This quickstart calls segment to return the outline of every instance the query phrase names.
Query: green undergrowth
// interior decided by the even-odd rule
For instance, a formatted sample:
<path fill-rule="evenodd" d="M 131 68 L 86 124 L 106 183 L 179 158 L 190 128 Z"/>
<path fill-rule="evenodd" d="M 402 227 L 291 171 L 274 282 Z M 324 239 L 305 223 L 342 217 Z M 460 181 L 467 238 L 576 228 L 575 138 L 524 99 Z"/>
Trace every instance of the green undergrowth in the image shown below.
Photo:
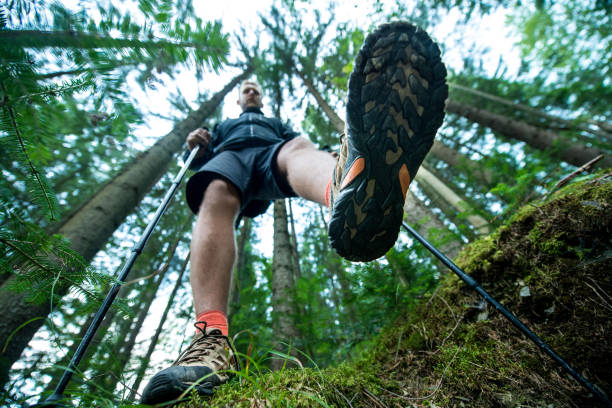
<path fill-rule="evenodd" d="M 206 406 L 217 407 L 337 406 L 344 407 L 583 407 L 598 406 L 597 401 L 499 313 L 485 303 L 454 275 L 448 274 L 436 290 L 425 298 L 416 310 L 408 313 L 385 330 L 355 359 L 324 370 L 294 368 L 255 376 L 245 374 L 218 389 L 212 399 L 195 396 L 180 407 L 187 408 Z M 580 373 L 604 390 L 610 390 L 612 375 L 611 337 L 612 316 L 611 283 L 612 259 L 611 231 L 612 211 L 612 175 L 601 173 L 561 189 L 546 201 L 527 205 L 506 224 L 489 236 L 466 247 L 457 260 L 458 265 L 479 282 L 484 289 L 517 316 Z"/>

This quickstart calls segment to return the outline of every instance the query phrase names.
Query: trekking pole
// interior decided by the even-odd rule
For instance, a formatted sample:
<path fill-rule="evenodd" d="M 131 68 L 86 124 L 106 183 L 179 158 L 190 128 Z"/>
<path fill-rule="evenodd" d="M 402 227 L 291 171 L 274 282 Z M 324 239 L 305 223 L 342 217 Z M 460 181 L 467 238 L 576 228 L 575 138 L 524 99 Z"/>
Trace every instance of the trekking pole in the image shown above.
<path fill-rule="evenodd" d="M 198 144 L 192 151 L 174 180 L 152 220 L 148 225 L 138 241 L 133 247 L 129 258 L 120 271 L 117 278 L 118 283 L 113 285 L 94 317 L 91 323 L 67 367 L 64 371 L 53 393 L 44 401 L 34 405 L 33 407 L 57 407 L 62 406 L 58 403 L 63 397 L 63 393 L 94 335 L 117 295 L 120 288 L 125 281 L 132 267 L 148 241 L 152 233 L 168 206 L 183 178 L 188 168 L 195 157 L 200 147 Z"/>
<path fill-rule="evenodd" d="M 609 407 L 612 407 L 612 404 L 605 394 L 599 390 L 574 369 L 555 352 L 546 343 L 515 316 L 483 289 L 476 280 L 466 273 L 441 252 L 436 248 L 405 222 L 401 223 L 409 233 L 423 245 L 470 287 L 480 294 L 482 297 L 500 312 L 516 327 L 520 330 L 533 342 L 542 350 L 558 363 L 578 382 Z"/>

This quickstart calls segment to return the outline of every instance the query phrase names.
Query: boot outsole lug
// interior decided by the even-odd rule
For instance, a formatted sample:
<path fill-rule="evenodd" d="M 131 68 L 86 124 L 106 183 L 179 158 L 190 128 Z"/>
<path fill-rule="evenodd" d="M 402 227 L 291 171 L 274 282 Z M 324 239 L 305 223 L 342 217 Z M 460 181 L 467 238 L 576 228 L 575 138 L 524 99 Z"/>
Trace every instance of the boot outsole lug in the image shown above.
<path fill-rule="evenodd" d="M 150 405 L 176 400 L 183 393 L 190 388 L 191 384 L 198 381 L 198 379 L 208 376 L 205 380 L 193 387 L 199 395 L 212 395 L 215 387 L 222 384 L 217 375 L 213 374 L 211 369 L 207 367 L 194 367 L 172 366 L 157 373 L 150 381 L 143 392 L 141 400 L 142 403 Z"/>
<path fill-rule="evenodd" d="M 355 61 L 355 68 L 349 79 L 349 92 L 347 108 L 348 163 L 352 163 L 356 157 L 363 157 L 367 160 L 363 171 L 334 197 L 332 215 L 329 225 L 330 242 L 338 254 L 351 261 L 368 261 L 381 257 L 394 245 L 402 222 L 404 198 L 399 179 L 399 169 L 405 164 L 412 180 L 433 142 L 436 131 L 442 123 L 444 115 L 444 104 L 448 94 L 448 88 L 445 81 L 446 71 L 437 46 L 424 31 L 406 22 L 395 22 L 382 25 L 367 37 Z M 364 189 L 373 181 L 375 193 L 368 197 Z M 403 150 L 398 159 L 387 164 L 387 152 L 391 152 L 389 158 L 394 159 L 399 149 Z M 402 118 L 398 126 L 392 115 L 391 106 Z M 354 207 L 365 214 L 365 219 L 359 222 Z M 379 75 L 366 84 L 366 75 Z M 375 129 L 374 135 L 369 134 L 373 125 Z M 415 104 L 422 108 L 421 116 Z M 389 129 L 396 123 L 395 130 Z M 344 173 L 349 169 L 345 164 Z"/>

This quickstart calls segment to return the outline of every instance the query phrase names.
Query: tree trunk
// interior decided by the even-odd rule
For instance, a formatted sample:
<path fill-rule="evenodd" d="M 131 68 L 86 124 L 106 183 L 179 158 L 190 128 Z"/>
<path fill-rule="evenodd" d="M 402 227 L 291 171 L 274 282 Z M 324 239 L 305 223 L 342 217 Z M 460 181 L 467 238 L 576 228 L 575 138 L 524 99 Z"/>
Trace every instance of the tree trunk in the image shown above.
<path fill-rule="evenodd" d="M 141 360 L 141 363 L 136 372 L 136 377 L 129 395 L 127 399 L 129 401 L 134 401 L 136 394 L 141 383 L 153 352 L 157 344 L 167 317 L 172 306 L 176 295 L 183 282 L 183 276 L 189 260 L 189 253 L 184 261 L 180 272 L 170 296 L 157 328 L 151 340 L 147 351 L 145 355 Z"/>
<path fill-rule="evenodd" d="M 435 242 L 442 252 L 447 255 L 450 259 L 454 259 L 458 254 L 461 248 L 461 243 L 455 240 L 449 240 L 444 237 L 449 233 L 448 229 L 436 214 L 434 213 L 419 200 L 415 197 L 405 200 L 404 209 L 405 213 L 411 214 L 411 217 L 419 221 L 411 227 L 416 229 L 419 234 L 430 239 Z"/>
<path fill-rule="evenodd" d="M 420 177 L 416 180 L 422 185 L 423 183 L 426 187 L 424 190 L 428 188 L 433 190 L 445 201 L 459 212 L 466 212 L 470 213 L 466 218 L 468 222 L 472 225 L 478 234 L 487 234 L 490 232 L 489 223 L 484 218 L 479 215 L 474 213 L 471 207 L 455 192 L 446 185 L 441 182 L 436 176 L 424 167 L 420 167 L 419 172 Z"/>
<path fill-rule="evenodd" d="M 298 70 L 297 74 L 302 80 L 304 84 L 308 90 L 313 96 L 336 130 L 340 133 L 344 133 L 345 125 L 344 120 L 340 118 L 314 86 L 307 78 L 304 73 Z"/>
<path fill-rule="evenodd" d="M 72 249 L 89 262 L 141 200 L 165 172 L 175 153 L 181 150 L 184 144 L 185 135 L 202 124 L 204 120 L 212 115 L 224 98 L 239 82 L 250 74 L 251 69 L 247 69 L 181 122 L 167 135 L 160 140 L 146 152 L 138 156 L 115 177 L 106 184 L 76 211 L 68 215 L 59 225 L 56 232 L 66 237 L 71 243 Z M 7 291 L 4 287 L 15 278 L 11 277 L 0 287 L 0 310 L 4 311 L 4 318 L 0 320 L 0 344 L 6 344 L 9 337 L 13 336 L 0 357 L 0 386 L 7 381 L 9 368 L 19 357 L 50 311 L 49 301 L 37 306 L 25 301 L 26 294 L 17 294 Z M 57 295 L 64 296 L 69 288 L 65 286 L 55 288 Z"/>
<path fill-rule="evenodd" d="M 612 130 L 609 125 L 604 122 L 600 122 L 592 120 L 587 120 L 586 123 L 578 123 L 574 120 L 568 120 L 552 115 L 530 106 L 519 103 L 485 92 L 458 84 L 454 83 L 447 83 L 451 87 L 476 96 L 504 105 L 508 106 L 517 110 L 520 110 L 545 119 L 554 125 L 560 124 L 567 129 L 578 129 L 606 139 L 612 141 Z M 596 126 L 601 130 L 594 129 L 588 126 L 588 124 Z"/>
<path fill-rule="evenodd" d="M 292 269 L 293 265 L 291 244 L 287 224 L 287 215 L 285 201 L 281 199 L 274 202 L 274 243 L 272 277 L 272 291 L 273 321 L 275 337 L 279 340 L 277 349 L 282 352 L 287 352 L 287 346 L 281 343 L 293 344 L 298 337 L 298 332 L 293 320 L 296 314 L 293 299 L 293 292 L 295 285 Z M 282 367 L 285 361 L 276 357 L 271 362 L 272 369 L 277 370 Z"/>
<path fill-rule="evenodd" d="M 536 149 L 549 152 L 552 156 L 578 167 L 583 165 L 598 156 L 603 154 L 605 157 L 597 163 L 598 168 L 612 167 L 612 155 L 601 149 L 567 141 L 561 136 L 551 131 L 542 129 L 508 117 L 490 112 L 476 107 L 447 100 L 446 107 L 447 112 L 459 115 L 488 128 L 506 137 L 522 141 Z"/>
<path fill-rule="evenodd" d="M 294 271 L 295 283 L 300 279 L 301 275 L 300 257 L 298 248 L 296 231 L 291 199 L 288 199 L 286 203 L 289 210 L 289 220 L 291 227 L 291 238 L 292 250 L 294 265 Z"/>
<path fill-rule="evenodd" d="M 494 185 L 494 177 L 493 172 L 484 165 L 482 165 L 455 150 L 436 140 L 431 149 L 431 153 L 452 167 L 460 169 L 464 168 L 475 177 L 478 182 L 490 188 Z"/>

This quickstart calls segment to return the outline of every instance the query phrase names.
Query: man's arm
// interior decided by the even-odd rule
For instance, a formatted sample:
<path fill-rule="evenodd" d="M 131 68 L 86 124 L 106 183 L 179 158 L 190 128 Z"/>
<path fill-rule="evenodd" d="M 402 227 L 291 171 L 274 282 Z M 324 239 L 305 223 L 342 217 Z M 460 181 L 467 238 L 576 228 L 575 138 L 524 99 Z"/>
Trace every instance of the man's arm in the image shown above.
<path fill-rule="evenodd" d="M 196 170 L 208 161 L 211 155 L 211 135 L 207 127 L 202 127 L 190 132 L 186 139 L 186 144 L 188 149 L 183 155 L 183 160 L 185 161 L 189 155 L 191 150 L 199 145 L 201 146 L 196 156 L 189 167 L 191 170 Z"/>
<path fill-rule="evenodd" d="M 202 146 L 202 149 L 197 153 L 196 158 L 203 156 L 209 144 L 211 139 L 211 135 L 207 127 L 202 127 L 204 128 L 199 128 L 193 131 L 187 136 L 186 141 L 187 146 L 190 151 L 198 145 Z"/>

